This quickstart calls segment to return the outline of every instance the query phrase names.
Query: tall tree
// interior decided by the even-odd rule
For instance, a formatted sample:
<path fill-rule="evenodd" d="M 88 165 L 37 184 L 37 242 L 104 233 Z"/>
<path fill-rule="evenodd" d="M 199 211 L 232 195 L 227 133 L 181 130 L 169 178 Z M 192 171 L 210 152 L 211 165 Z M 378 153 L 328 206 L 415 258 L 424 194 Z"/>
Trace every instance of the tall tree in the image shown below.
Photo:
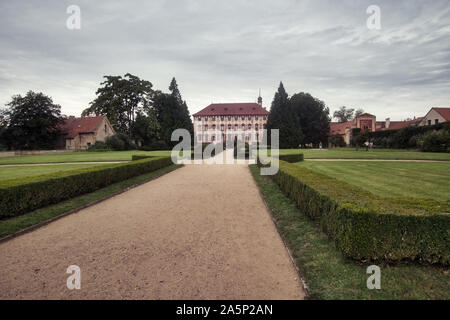
<path fill-rule="evenodd" d="M 3 111 L 2 120 L 5 128 L 2 137 L 5 144 L 11 149 L 47 149 L 54 148 L 58 137 L 60 133 L 60 125 L 62 121 L 61 112 L 61 106 L 54 103 L 52 99 L 42 93 L 36 93 L 30 90 L 25 96 L 17 95 L 13 96 L 11 101 L 5 106 L 10 107 Z"/>
<path fill-rule="evenodd" d="M 330 119 L 329 114 L 329 109 L 326 107 L 324 102 L 315 98 L 308 93 L 302 93 L 294 94 L 290 99 L 291 106 L 298 120 L 304 136 L 302 144 L 312 144 L 317 145 L 321 142 L 325 145 L 327 144 L 329 129 L 329 123 Z"/>
<path fill-rule="evenodd" d="M 366 112 L 361 108 L 359 108 L 355 111 L 354 116 L 354 118 L 356 118 L 360 116 Z"/>
<path fill-rule="evenodd" d="M 340 109 L 334 112 L 333 117 L 337 119 L 339 123 L 340 122 L 346 122 L 352 120 L 353 118 L 354 109 L 346 109 L 348 108 L 344 106 L 343 105 Z"/>
<path fill-rule="evenodd" d="M 289 100 L 288 95 L 285 90 L 282 82 L 281 81 L 278 90 L 275 95 L 271 105 L 271 108 L 267 123 L 267 127 L 270 137 L 270 129 L 279 129 L 279 140 L 280 148 L 297 148 L 301 143 L 303 139 L 303 136 L 301 128 L 297 118 L 293 110 Z"/>
<path fill-rule="evenodd" d="M 97 98 L 89 104 L 91 106 L 83 111 L 82 116 L 97 115 L 106 115 L 116 131 L 125 133 L 131 136 L 132 128 L 136 115 L 145 109 L 151 106 L 153 96 L 152 83 L 128 73 L 123 76 L 103 76 L 106 80 L 101 83 L 101 87 L 96 92 Z"/>
<path fill-rule="evenodd" d="M 165 141 L 167 145 L 175 145 L 171 140 L 171 136 L 173 131 L 180 128 L 183 128 L 189 131 L 192 137 L 193 131 L 193 125 L 186 102 L 183 101 L 175 78 L 173 78 L 169 87 L 170 93 L 164 93 L 159 91 L 155 93 L 154 106 L 157 113 L 157 117 L 161 127 L 161 138 Z"/>

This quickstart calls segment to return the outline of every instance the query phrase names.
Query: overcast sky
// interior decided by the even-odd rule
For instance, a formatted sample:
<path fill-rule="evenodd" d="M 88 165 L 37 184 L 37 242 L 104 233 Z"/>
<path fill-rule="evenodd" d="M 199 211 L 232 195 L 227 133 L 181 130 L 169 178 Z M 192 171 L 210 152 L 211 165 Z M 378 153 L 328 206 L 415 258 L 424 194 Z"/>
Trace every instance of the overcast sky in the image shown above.
<path fill-rule="evenodd" d="M 332 111 L 343 105 L 354 108 L 359 108 L 376 115 L 379 120 L 389 117 L 394 120 L 423 115 L 433 106 L 450 107 L 450 0 L 343 1 L 259 0 L 252 1 L 214 0 L 76 1 L 0 1 L 0 107 L 7 103 L 13 94 L 25 94 L 28 90 L 41 91 L 51 96 L 66 115 L 79 115 L 94 97 L 103 75 L 122 75 L 128 72 L 152 82 L 155 88 L 167 91 L 171 78 L 176 77 L 183 97 L 187 102 L 192 115 L 212 102 L 255 102 L 261 87 L 264 106 L 268 109 L 280 81 L 283 82 L 288 93 L 307 92 L 324 101 Z M 381 8 L 381 30 L 368 30 L 366 23 L 368 16 L 366 9 L 373 3 Z M 81 30 L 69 30 L 66 26 L 68 5 L 78 5 L 81 10 Z"/>

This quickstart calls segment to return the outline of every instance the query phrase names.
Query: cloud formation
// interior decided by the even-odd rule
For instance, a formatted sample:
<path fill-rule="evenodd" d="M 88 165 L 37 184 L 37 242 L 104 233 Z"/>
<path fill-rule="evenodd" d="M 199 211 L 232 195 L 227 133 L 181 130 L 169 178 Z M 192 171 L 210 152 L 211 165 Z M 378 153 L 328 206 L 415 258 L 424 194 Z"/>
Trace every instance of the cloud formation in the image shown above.
<path fill-rule="evenodd" d="M 157 89 L 167 90 L 171 77 L 175 76 L 192 114 L 212 102 L 247 102 L 257 100 L 258 88 L 262 89 L 264 104 L 268 109 L 279 81 L 283 81 L 288 93 L 307 92 L 324 101 L 332 111 L 342 105 L 364 109 L 381 119 L 387 117 L 398 120 L 414 116 L 422 116 L 431 106 L 450 106 L 450 7 L 447 0 L 422 0 L 376 1 L 381 10 L 381 30 L 369 30 L 366 26 L 367 8 L 374 1 L 292 0 L 272 1 L 242 0 L 238 1 L 202 0 L 102 1 L 18 1 L 0 2 L 0 105 L 9 101 L 12 95 L 30 90 L 41 91 L 53 97 L 54 101 L 62 105 L 63 113 L 78 115 L 93 99 L 103 75 L 115 75 L 129 72 L 151 81 Z M 66 29 L 67 6 L 77 4 L 81 10 L 81 30 Z"/>

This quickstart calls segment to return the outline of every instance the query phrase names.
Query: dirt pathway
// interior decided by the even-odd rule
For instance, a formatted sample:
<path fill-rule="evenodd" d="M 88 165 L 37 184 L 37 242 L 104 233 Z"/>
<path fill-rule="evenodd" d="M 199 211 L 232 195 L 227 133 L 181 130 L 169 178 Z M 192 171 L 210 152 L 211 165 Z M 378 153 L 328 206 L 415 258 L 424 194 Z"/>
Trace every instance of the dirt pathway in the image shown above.
<path fill-rule="evenodd" d="M 129 191 L 52 223 L 34 231 L 0 244 L 0 299 L 176 299 L 302 299 L 304 295 L 300 280 L 247 167 L 235 165 L 189 165 Z M 66 281 L 69 276 L 66 272 L 68 265 L 78 265 L 81 270 L 81 290 L 67 290 Z"/>

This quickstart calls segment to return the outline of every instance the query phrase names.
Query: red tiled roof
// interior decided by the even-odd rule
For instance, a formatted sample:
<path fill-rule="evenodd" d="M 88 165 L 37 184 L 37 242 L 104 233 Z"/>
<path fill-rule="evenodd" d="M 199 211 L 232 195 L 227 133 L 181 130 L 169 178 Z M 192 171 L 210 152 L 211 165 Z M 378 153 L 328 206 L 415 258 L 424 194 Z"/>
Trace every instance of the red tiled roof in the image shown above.
<path fill-rule="evenodd" d="M 92 117 L 70 118 L 66 119 L 61 126 L 61 131 L 66 134 L 65 139 L 71 139 L 75 138 L 78 134 L 83 133 L 94 133 L 100 125 L 102 121 L 105 116 L 95 116 L 97 117 Z"/>
<path fill-rule="evenodd" d="M 212 104 L 200 111 L 194 114 L 193 116 L 210 116 L 233 115 L 268 115 L 269 112 L 256 103 L 224 103 L 220 104 Z"/>
<path fill-rule="evenodd" d="M 353 121 L 350 121 L 346 122 L 330 122 L 330 135 L 343 135 L 345 134 L 345 130 L 347 127 L 351 127 L 353 125 Z"/>
<path fill-rule="evenodd" d="M 388 129 L 386 130 L 396 130 L 401 129 L 405 127 L 419 123 L 423 118 L 424 117 L 420 117 L 413 120 L 401 121 L 391 121 Z"/>
<path fill-rule="evenodd" d="M 431 108 L 437 111 L 446 121 L 450 121 L 450 108 Z"/>

